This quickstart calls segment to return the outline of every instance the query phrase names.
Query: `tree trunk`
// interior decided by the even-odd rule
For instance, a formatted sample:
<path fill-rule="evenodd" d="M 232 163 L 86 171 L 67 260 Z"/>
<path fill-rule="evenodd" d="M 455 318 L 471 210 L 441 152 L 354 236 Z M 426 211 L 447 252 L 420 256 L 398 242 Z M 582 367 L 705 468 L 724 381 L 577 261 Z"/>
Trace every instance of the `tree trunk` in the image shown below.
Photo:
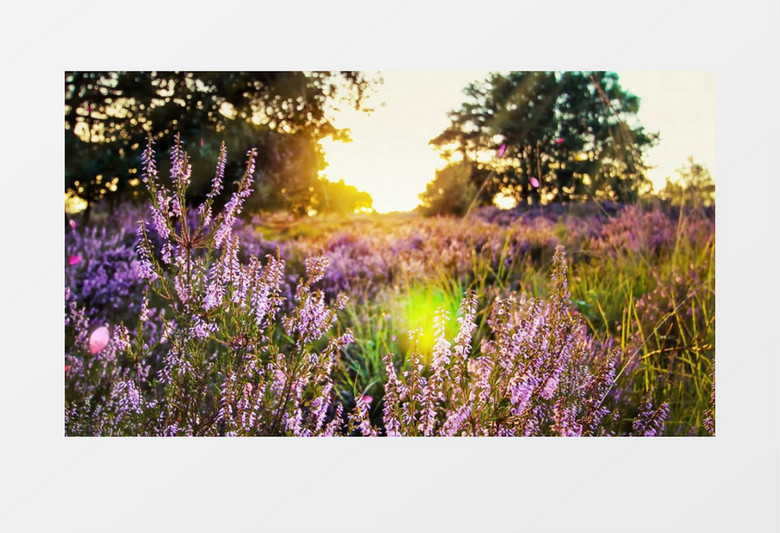
<path fill-rule="evenodd" d="M 87 206 L 84 211 L 82 217 L 82 224 L 86 227 L 88 224 L 93 204 L 93 202 L 88 200 L 87 205 Z"/>

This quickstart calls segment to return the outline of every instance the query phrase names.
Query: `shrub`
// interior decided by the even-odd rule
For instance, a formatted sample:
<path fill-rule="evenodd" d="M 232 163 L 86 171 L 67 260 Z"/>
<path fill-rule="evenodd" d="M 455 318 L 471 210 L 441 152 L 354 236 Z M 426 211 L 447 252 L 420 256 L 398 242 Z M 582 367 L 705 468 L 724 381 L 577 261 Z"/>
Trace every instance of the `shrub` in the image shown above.
<path fill-rule="evenodd" d="M 425 192 L 420 195 L 423 207 L 422 212 L 426 215 L 450 215 L 461 216 L 465 214 L 477 194 L 477 190 L 471 181 L 471 165 L 461 163 L 456 165 L 452 165 L 436 172 L 436 178 L 427 185 Z"/>
<path fill-rule="evenodd" d="M 477 300 L 474 292 L 469 292 L 461 303 L 458 332 L 452 344 L 444 337 L 444 313 L 439 313 L 436 322 L 436 339 L 431 365 L 424 364 L 420 354 L 413 350 L 407 369 L 399 374 L 394 367 L 392 353 L 385 357 L 387 377 L 383 408 L 385 433 L 390 436 L 512 436 L 555 435 L 574 436 L 615 434 L 609 427 L 619 417 L 610 395 L 614 388 L 618 353 L 594 342 L 579 317 L 570 312 L 566 264 L 563 249 L 559 247 L 554 257 L 553 288 L 549 302 L 533 300 L 523 307 L 508 299 L 499 299 L 493 306 L 489 321 L 490 337 L 482 341 L 479 350 L 472 350 L 472 337 L 476 327 Z M 634 424 L 635 434 L 659 434 L 669 407 L 665 403 L 654 411 L 651 404 L 644 405 Z M 364 419 L 360 427 L 364 434 L 373 434 L 378 431 Z"/>
<path fill-rule="evenodd" d="M 91 321 L 97 323 L 137 315 L 141 305 L 140 292 L 141 281 L 136 274 L 137 258 L 134 235 L 123 228 L 113 232 L 104 227 L 81 228 L 74 223 L 66 233 L 65 244 L 65 285 L 70 288 L 72 297 L 77 299 Z"/>
<path fill-rule="evenodd" d="M 71 434 L 211 435 L 287 434 L 298 435 L 331 434 L 342 430 L 341 406 L 336 406 L 330 374 L 341 349 L 351 341 L 351 332 L 325 338 L 346 300 L 343 296 L 332 307 L 325 304 L 322 292 L 313 287 L 321 280 L 328 262 L 323 256 L 306 261 L 306 278 L 297 285 L 294 310 L 288 316 L 279 316 L 285 262 L 278 256 L 267 255 L 265 264 L 253 256 L 245 266 L 238 261 L 239 242 L 231 230 L 251 187 L 255 152 L 249 151 L 245 170 L 236 192 L 217 218 L 212 217 L 211 202 L 221 188 L 227 154 L 223 144 L 211 192 L 198 210 L 197 224 L 193 225 L 183 202 L 192 169 L 178 139 L 172 151 L 171 189 L 162 184 L 158 178 L 151 139 L 144 153 L 144 181 L 151 196 L 151 223 L 141 222 L 138 229 L 138 274 L 147 284 L 135 342 L 131 344 L 126 331 L 116 327 L 107 346 L 98 351 L 87 349 L 80 311 L 68 300 L 72 326 L 81 330 L 77 350 L 66 374 L 66 433 Z M 159 317 L 161 334 L 155 339 L 144 339 L 149 295 L 157 298 L 171 315 Z M 153 231 L 160 245 L 154 246 L 149 233 Z"/>

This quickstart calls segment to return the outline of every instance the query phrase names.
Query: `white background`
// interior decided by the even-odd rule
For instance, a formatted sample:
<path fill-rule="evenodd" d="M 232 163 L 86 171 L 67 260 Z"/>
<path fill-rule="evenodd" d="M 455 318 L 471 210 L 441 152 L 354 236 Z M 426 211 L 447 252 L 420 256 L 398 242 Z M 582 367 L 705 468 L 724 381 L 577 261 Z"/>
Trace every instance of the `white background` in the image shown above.
<path fill-rule="evenodd" d="M 623 1 L 491 2 L 384 2 L 371 9 L 368 2 L 258 3 L 223 1 L 213 3 L 137 1 L 110 8 L 106 2 L 12 3 L 5 7 L 0 31 L 3 213 L 2 351 L 0 355 L 0 530 L 9 531 L 595 531 L 763 532 L 780 530 L 780 451 L 778 436 L 778 279 L 778 213 L 780 10 L 776 2 L 655 1 L 630 4 Z M 715 70 L 717 94 L 717 406 L 717 438 L 609 439 L 442 439 L 372 440 L 64 438 L 63 430 L 62 365 L 63 336 L 63 74 L 65 70 L 130 69 L 298 70 L 344 68 L 363 70 L 507 70 L 512 69 Z"/>

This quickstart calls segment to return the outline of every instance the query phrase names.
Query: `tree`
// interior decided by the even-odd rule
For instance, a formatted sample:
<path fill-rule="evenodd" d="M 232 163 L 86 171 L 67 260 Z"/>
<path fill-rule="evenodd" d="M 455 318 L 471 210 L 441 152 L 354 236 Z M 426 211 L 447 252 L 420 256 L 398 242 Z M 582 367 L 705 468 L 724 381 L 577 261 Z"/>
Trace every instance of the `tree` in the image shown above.
<path fill-rule="evenodd" d="M 702 165 L 695 162 L 693 156 L 689 156 L 686 162 L 681 168 L 677 169 L 678 179 L 674 181 L 667 177 L 665 187 L 658 193 L 659 197 L 675 205 L 694 207 L 700 206 L 707 207 L 714 205 L 715 199 L 715 183 L 708 169 Z"/>
<path fill-rule="evenodd" d="M 465 160 L 461 162 L 449 165 L 443 169 L 436 172 L 436 178 L 428 184 L 425 192 L 419 195 L 422 205 L 421 212 L 427 216 L 440 214 L 460 216 L 465 214 L 477 195 L 477 189 L 472 180 L 473 166 Z"/>
<path fill-rule="evenodd" d="M 154 136 L 158 152 L 166 151 L 173 145 L 174 133 L 179 132 L 186 149 L 193 154 L 193 177 L 205 176 L 204 183 L 194 184 L 192 194 L 205 194 L 213 167 L 208 170 L 223 139 L 231 153 L 242 153 L 251 146 L 259 149 L 260 189 L 275 192 L 255 202 L 256 207 L 288 208 L 297 202 L 296 193 L 314 186 L 323 157 L 317 140 L 327 137 L 346 138 L 349 132 L 336 129 L 327 116 L 327 106 L 343 103 L 362 109 L 364 95 L 377 82 L 357 72 L 68 72 L 65 76 L 65 137 L 66 159 L 65 172 L 66 194 L 87 200 L 86 218 L 93 203 L 105 197 L 115 201 L 138 194 L 141 149 L 149 133 Z M 280 183 L 287 183 L 289 195 L 278 193 Z M 201 165 L 205 173 L 196 172 Z"/>
<path fill-rule="evenodd" d="M 313 206 L 319 213 L 336 213 L 342 215 L 353 213 L 359 210 L 367 210 L 372 208 L 373 204 L 373 200 L 369 193 L 358 190 L 355 186 L 347 185 L 342 179 L 337 182 L 332 182 L 325 179 L 320 179 L 315 190 Z"/>
<path fill-rule="evenodd" d="M 486 80 L 468 85 L 464 90 L 467 99 L 458 110 L 450 112 L 451 125 L 430 142 L 450 161 L 460 160 L 470 162 L 484 171 L 471 176 L 485 181 L 473 183 L 480 189 L 479 203 L 488 204 L 499 191 L 520 201 L 531 203 L 580 200 L 590 197 L 626 201 L 635 200 L 639 194 L 650 190 L 650 183 L 645 176 L 644 151 L 656 142 L 657 134 L 649 134 L 640 125 L 631 126 L 639 109 L 639 99 L 621 88 L 616 74 L 603 72 L 511 72 L 507 74 L 491 74 Z"/>

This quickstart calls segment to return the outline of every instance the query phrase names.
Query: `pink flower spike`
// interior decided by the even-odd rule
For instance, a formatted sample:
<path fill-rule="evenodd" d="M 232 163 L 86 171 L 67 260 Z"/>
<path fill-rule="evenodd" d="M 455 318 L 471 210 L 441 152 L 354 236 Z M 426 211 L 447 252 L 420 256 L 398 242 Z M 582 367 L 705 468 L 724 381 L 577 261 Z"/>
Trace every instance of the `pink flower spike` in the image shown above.
<path fill-rule="evenodd" d="M 532 176 L 530 177 L 530 181 L 531 185 L 535 188 L 538 188 L 540 184 L 536 177 Z"/>
<path fill-rule="evenodd" d="M 72 266 L 78 263 L 83 259 L 80 255 L 76 255 L 74 256 L 69 256 L 68 263 L 71 267 Z"/>
<path fill-rule="evenodd" d="M 364 395 L 362 398 L 363 403 L 367 404 L 371 404 L 373 400 L 373 397 L 369 395 Z"/>
<path fill-rule="evenodd" d="M 69 220 L 70 227 L 74 230 L 76 229 L 77 224 L 75 220 L 71 219 L 72 220 Z"/>
<path fill-rule="evenodd" d="M 556 138 L 555 144 L 558 145 L 562 144 L 565 140 L 565 138 L 558 138 L 557 140 Z"/>
<path fill-rule="evenodd" d="M 91 334 L 89 342 L 89 347 L 90 353 L 94 355 L 104 349 L 108 343 L 109 339 L 109 331 L 107 327 L 103 326 L 98 328 Z"/>
<path fill-rule="evenodd" d="M 502 158 L 505 152 L 506 148 L 506 144 L 502 144 L 499 149 L 498 152 L 498 157 L 501 158 Z"/>

